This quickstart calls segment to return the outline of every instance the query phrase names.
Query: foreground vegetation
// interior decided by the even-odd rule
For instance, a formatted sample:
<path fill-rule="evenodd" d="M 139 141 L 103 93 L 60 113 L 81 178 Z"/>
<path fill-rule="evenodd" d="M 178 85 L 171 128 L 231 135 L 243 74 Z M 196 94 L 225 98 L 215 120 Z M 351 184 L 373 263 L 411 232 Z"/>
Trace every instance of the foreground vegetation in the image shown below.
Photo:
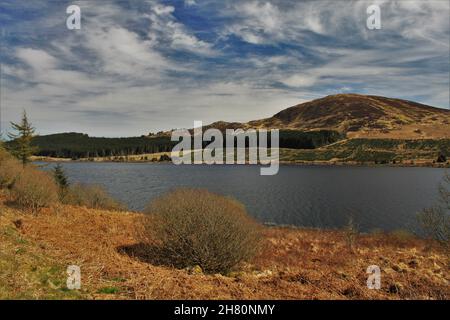
<path fill-rule="evenodd" d="M 148 244 L 141 243 L 139 224 L 143 216 L 135 213 L 105 211 L 64 205 L 54 209 L 43 209 L 39 215 L 31 215 L 10 207 L 2 200 L 0 204 L 0 298 L 135 299 L 450 299 L 448 259 L 442 248 L 427 240 L 421 240 L 404 233 L 387 234 L 379 233 L 357 236 L 351 250 L 348 245 L 345 231 L 269 228 L 262 228 L 262 248 L 254 258 L 240 265 L 240 269 L 224 274 L 204 274 L 201 269 L 194 267 L 178 269 L 154 259 L 148 250 Z M 65 283 L 67 265 L 80 265 L 82 274 L 82 286 L 80 291 L 67 290 Z M 379 265 L 382 273 L 381 290 L 368 290 L 366 286 L 366 268 L 374 264 Z"/>
<path fill-rule="evenodd" d="M 111 198 L 101 186 L 76 184 L 70 185 L 66 180 L 63 185 L 60 179 L 67 179 L 58 175 L 57 171 L 53 176 L 51 173 L 42 171 L 33 164 L 24 164 L 20 162 L 11 155 L 0 145 L 0 190 L 7 194 L 9 202 L 13 205 L 17 206 L 23 210 L 36 214 L 44 207 L 50 207 L 61 204 L 68 204 L 84 206 L 90 208 L 100 208 L 112 210 L 119 210 L 124 208 L 122 204 Z"/>
<path fill-rule="evenodd" d="M 205 273 L 227 273 L 243 261 L 250 259 L 259 250 L 259 232 L 260 226 L 248 215 L 244 206 L 236 200 L 218 195 L 205 190 L 189 189 L 179 189 L 162 196 L 153 201 L 146 210 L 146 215 L 142 222 L 145 231 L 142 239 L 144 243 L 158 253 L 159 259 L 165 263 L 179 268 L 197 266 Z M 159 246 L 155 248 L 154 237 L 159 241 Z"/>

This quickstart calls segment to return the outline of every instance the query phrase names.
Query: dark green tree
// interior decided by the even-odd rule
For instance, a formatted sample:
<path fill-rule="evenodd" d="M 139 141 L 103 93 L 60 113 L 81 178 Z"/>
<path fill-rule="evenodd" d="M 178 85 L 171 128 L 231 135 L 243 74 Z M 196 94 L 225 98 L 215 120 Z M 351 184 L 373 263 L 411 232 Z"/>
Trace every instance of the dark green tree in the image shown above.
<path fill-rule="evenodd" d="M 8 137 L 13 141 L 10 145 L 9 150 L 12 154 L 22 162 L 23 166 L 30 162 L 30 158 L 33 154 L 37 152 L 37 147 L 31 145 L 32 140 L 35 132 L 35 128 L 32 125 L 28 120 L 27 115 L 25 110 L 24 112 L 20 124 L 18 124 L 11 122 L 12 129 L 18 133 L 8 133 Z"/>
<path fill-rule="evenodd" d="M 54 168 L 53 170 L 53 174 L 54 178 L 60 189 L 61 193 L 65 193 L 69 186 L 68 178 L 67 178 L 66 174 L 63 169 L 62 165 L 58 163 Z"/>

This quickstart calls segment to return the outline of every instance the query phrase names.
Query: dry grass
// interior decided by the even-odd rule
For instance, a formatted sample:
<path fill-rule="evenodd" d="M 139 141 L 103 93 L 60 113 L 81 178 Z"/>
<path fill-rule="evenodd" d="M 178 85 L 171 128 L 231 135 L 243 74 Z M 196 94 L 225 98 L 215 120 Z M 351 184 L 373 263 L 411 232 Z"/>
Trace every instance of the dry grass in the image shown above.
<path fill-rule="evenodd" d="M 82 297 L 81 292 L 70 291 L 65 288 L 65 264 L 48 255 L 43 244 L 39 244 L 25 237 L 20 230 L 20 220 L 7 209 L 0 207 L 0 300 L 7 299 L 77 299 Z"/>
<path fill-rule="evenodd" d="M 73 184 L 66 189 L 64 194 L 60 201 L 64 204 L 79 206 L 95 209 L 116 210 L 123 210 L 125 206 L 111 197 L 103 187 L 99 185 Z"/>
<path fill-rule="evenodd" d="M 5 159 L 4 161 L 0 160 L 0 188 L 11 188 L 15 180 L 18 176 L 22 170 L 22 167 L 13 159 Z"/>
<path fill-rule="evenodd" d="M 0 189 L 5 188 L 11 188 L 15 180 L 22 170 L 22 165 L 15 159 L 4 150 L 0 144 Z"/>
<path fill-rule="evenodd" d="M 30 164 L 24 167 L 18 160 L 14 158 L 0 146 L 0 192 L 4 189 L 10 190 L 10 199 L 19 206 L 25 209 L 35 213 L 42 207 L 48 207 L 54 204 L 58 201 L 58 189 L 53 178 L 47 173 L 39 170 L 34 166 Z"/>
<path fill-rule="evenodd" d="M 360 235 L 351 252 L 348 247 L 344 232 L 274 228 L 264 228 L 265 243 L 260 255 L 244 266 L 243 271 L 226 276 L 197 274 L 187 269 L 180 270 L 160 265 L 152 264 L 147 260 L 136 236 L 136 224 L 143 216 L 133 213 L 102 211 L 62 205 L 59 209 L 44 209 L 39 216 L 26 215 L 0 204 L 0 228 L 12 230 L 29 244 L 29 251 L 22 253 L 14 283 L 0 285 L 3 295 L 19 297 L 22 291 L 39 298 L 52 298 L 48 290 L 56 290 L 61 298 L 126 299 L 449 299 L 449 263 L 444 252 L 432 243 L 417 239 L 408 239 L 380 233 L 372 235 Z M 73 292 L 64 290 L 64 285 L 51 289 L 49 282 L 34 284 L 30 275 L 32 263 L 39 267 L 41 262 L 33 257 L 42 257 L 43 266 L 53 265 L 59 268 L 54 277 L 64 277 L 65 267 L 72 264 L 80 265 L 82 272 L 82 289 L 78 296 L 73 296 Z M 366 285 L 366 268 L 374 263 L 382 269 L 381 290 L 367 290 Z M 18 248 L 11 239 L 6 238 L 1 241 L 2 251 L 7 245 L 13 253 Z M 0 282 L 7 276 L 3 265 L 0 271 Z M 9 259 L 3 263 L 10 267 Z"/>

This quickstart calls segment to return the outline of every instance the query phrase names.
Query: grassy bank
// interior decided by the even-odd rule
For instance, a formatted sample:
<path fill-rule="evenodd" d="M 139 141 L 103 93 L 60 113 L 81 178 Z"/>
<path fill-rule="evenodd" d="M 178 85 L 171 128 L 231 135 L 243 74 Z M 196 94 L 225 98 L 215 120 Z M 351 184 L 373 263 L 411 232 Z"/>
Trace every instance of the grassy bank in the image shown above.
<path fill-rule="evenodd" d="M 244 264 L 239 271 L 223 275 L 206 275 L 194 269 L 178 269 L 154 262 L 140 243 L 136 224 L 142 215 L 134 213 L 104 211 L 64 205 L 42 210 L 39 215 L 29 215 L 8 205 L 3 196 L 0 203 L 0 298 L 81 299 L 323 299 L 450 299 L 448 255 L 433 243 L 418 239 L 404 233 L 359 235 L 352 250 L 348 246 L 346 233 L 342 231 L 273 228 L 265 227 L 263 231 L 263 250 L 250 261 Z M 78 291 L 67 290 L 65 283 L 67 265 L 80 265 L 82 274 L 82 288 Z M 366 268 L 374 264 L 380 266 L 382 273 L 381 290 L 368 290 L 366 286 Z"/>

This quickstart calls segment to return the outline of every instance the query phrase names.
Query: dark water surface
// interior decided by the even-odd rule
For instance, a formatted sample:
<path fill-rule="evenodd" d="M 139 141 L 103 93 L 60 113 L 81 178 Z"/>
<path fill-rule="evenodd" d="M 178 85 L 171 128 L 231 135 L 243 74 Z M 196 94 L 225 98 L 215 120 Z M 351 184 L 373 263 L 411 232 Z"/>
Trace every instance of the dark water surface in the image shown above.
<path fill-rule="evenodd" d="M 151 199 L 175 187 L 201 187 L 221 194 L 233 196 L 245 204 L 249 212 L 260 221 L 273 223 L 312 227 L 341 227 L 347 223 L 349 215 L 353 215 L 363 231 L 378 229 L 389 230 L 414 227 L 414 215 L 423 208 L 432 205 L 437 199 L 437 186 L 446 169 L 431 168 L 395 167 L 308 166 L 285 165 L 280 167 L 279 173 L 274 176 L 260 176 L 259 166 L 241 165 L 191 165 L 116 163 L 79 163 L 73 162 L 62 164 L 72 182 L 94 183 L 104 185 L 111 195 L 125 203 L 133 210 L 142 210 Z M 52 168 L 54 164 L 39 163 L 46 169 Z"/>

